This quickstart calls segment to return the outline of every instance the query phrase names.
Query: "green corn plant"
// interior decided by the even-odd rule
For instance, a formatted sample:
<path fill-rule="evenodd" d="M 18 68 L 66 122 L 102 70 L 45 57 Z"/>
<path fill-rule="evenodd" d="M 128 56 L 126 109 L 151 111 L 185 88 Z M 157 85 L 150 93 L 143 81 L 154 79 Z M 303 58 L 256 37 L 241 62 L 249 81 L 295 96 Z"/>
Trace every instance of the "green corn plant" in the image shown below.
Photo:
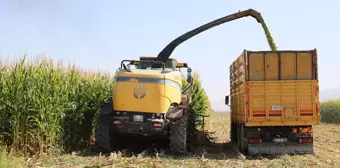
<path fill-rule="evenodd" d="M 64 139 L 64 144 L 69 147 L 68 150 L 73 150 L 76 148 L 83 147 L 88 141 L 91 135 L 93 130 L 94 118 L 99 111 L 99 101 L 111 95 L 111 88 L 113 83 L 113 79 L 109 75 L 105 75 L 97 73 L 84 73 L 84 78 L 78 81 L 78 87 L 74 93 L 78 93 L 72 95 L 72 99 L 76 108 L 71 111 L 66 117 L 64 121 L 63 126 L 66 132 Z M 70 73 L 70 74 L 74 80 L 74 74 Z"/>
<path fill-rule="evenodd" d="M 190 98 L 191 100 L 189 107 L 191 111 L 193 111 L 197 114 L 196 117 L 196 128 L 199 129 L 199 127 L 203 126 L 203 119 L 202 114 L 203 116 L 207 115 L 210 115 L 211 111 L 210 102 L 208 97 L 203 87 L 202 86 L 202 82 L 198 73 L 196 72 L 194 72 L 192 78 L 193 76 L 193 84 L 191 88 L 187 91 L 191 96 Z M 182 86 L 185 86 L 187 83 L 183 75 Z"/>
<path fill-rule="evenodd" d="M 4 96 L 4 90 L 3 92 L 5 79 L 6 78 L 5 74 L 6 69 L 3 64 L 1 57 L 0 58 L 0 93 L 0 145 L 3 145 L 3 142 L 5 142 L 5 135 L 3 134 L 7 133 L 6 129 L 9 127 L 8 124 L 8 118 L 7 113 L 3 110 L 5 109 Z"/>

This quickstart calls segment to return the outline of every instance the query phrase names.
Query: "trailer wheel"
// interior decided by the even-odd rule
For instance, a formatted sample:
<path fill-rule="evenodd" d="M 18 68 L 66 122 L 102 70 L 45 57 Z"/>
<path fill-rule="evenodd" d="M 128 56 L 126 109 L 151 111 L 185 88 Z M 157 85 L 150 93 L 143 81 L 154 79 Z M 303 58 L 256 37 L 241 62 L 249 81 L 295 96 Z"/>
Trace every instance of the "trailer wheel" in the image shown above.
<path fill-rule="evenodd" d="M 231 121 L 230 124 L 230 138 L 231 142 L 234 142 L 233 137 L 233 125 Z"/>
<path fill-rule="evenodd" d="M 112 103 L 105 103 L 101 108 L 100 112 L 97 117 L 96 119 L 95 128 L 95 147 L 96 151 L 105 153 L 109 153 L 115 147 L 116 141 L 113 137 L 111 129 L 112 129 L 112 121 L 111 112 L 113 111 L 107 111 L 112 108 Z"/>
<path fill-rule="evenodd" d="M 174 154 L 186 154 L 187 152 L 187 140 L 188 122 L 188 117 L 187 113 L 186 113 L 176 121 L 172 122 L 170 126 L 170 151 Z"/>
<path fill-rule="evenodd" d="M 236 137 L 237 146 L 238 150 L 242 151 L 240 150 L 241 148 L 241 144 L 239 143 L 241 143 L 240 128 L 240 124 L 236 124 L 237 135 L 236 133 L 237 137 L 236 135 L 237 139 Z"/>
<path fill-rule="evenodd" d="M 233 134 L 234 142 L 238 141 L 237 140 L 237 124 L 233 123 Z"/>
<path fill-rule="evenodd" d="M 241 124 L 240 129 L 240 148 L 242 153 L 247 154 L 248 150 L 248 143 L 246 138 L 245 137 L 245 133 L 244 124 Z"/>
<path fill-rule="evenodd" d="M 230 128 L 230 138 L 232 143 L 235 143 L 237 138 L 237 130 L 235 130 L 235 124 L 232 122 L 231 121 Z"/>

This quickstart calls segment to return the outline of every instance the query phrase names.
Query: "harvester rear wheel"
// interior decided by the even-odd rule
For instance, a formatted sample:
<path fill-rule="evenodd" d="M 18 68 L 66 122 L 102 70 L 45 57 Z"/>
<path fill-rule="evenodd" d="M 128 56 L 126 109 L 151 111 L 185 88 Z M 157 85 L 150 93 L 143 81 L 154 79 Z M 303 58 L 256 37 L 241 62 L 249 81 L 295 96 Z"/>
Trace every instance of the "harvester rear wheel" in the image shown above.
<path fill-rule="evenodd" d="M 187 152 L 187 140 L 188 122 L 188 117 L 187 113 L 186 113 L 176 121 L 172 122 L 170 126 L 170 151 L 174 154 L 186 154 Z"/>
<path fill-rule="evenodd" d="M 196 117 L 195 112 L 191 111 L 190 111 L 188 115 L 189 115 L 188 120 L 188 128 L 187 135 L 188 133 L 187 142 L 187 147 L 188 145 L 187 150 L 192 152 L 195 147 L 197 143 L 197 139 L 196 122 Z"/>
<path fill-rule="evenodd" d="M 113 138 L 112 131 L 112 119 L 111 115 L 112 111 L 107 111 L 111 109 L 112 109 L 112 103 L 105 103 L 101 108 L 101 110 L 97 117 L 96 121 L 95 132 L 95 145 L 96 151 L 100 152 L 107 153 L 111 152 L 114 146 L 115 146 L 115 142 Z"/>

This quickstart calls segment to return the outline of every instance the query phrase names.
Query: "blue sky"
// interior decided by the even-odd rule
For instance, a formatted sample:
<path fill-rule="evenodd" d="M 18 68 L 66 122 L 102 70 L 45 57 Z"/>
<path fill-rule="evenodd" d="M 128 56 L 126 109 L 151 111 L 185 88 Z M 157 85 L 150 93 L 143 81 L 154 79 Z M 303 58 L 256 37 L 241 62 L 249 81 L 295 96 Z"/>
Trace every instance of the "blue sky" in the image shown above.
<path fill-rule="evenodd" d="M 320 89 L 328 89 L 337 87 L 340 83 L 340 18 L 340 1 L 336 0 L 320 1 L 294 0 L 278 1 L 251 0 L 233 1 L 222 0 L 218 1 L 202 1 L 186 0 L 161 1 L 151 0 L 146 1 L 110 0 L 93 1 L 85 0 L 60 0 L 56 1 L 36 0 L 0 0 L 0 55 L 5 58 L 26 54 L 33 56 L 42 53 L 46 53 L 52 58 L 76 63 L 79 67 L 114 72 L 122 59 L 135 59 L 142 55 L 145 56 L 156 55 L 172 40 L 178 36 L 196 27 L 218 18 L 238 11 L 250 8 L 258 10 L 264 18 L 279 49 L 300 50 L 317 48 L 319 56 L 319 69 Z M 243 18 L 209 30 L 180 45 L 174 52 L 172 56 L 183 62 L 188 62 L 192 69 L 199 72 L 214 109 L 219 110 L 226 110 L 224 103 L 224 96 L 229 94 L 229 66 L 241 53 L 243 49 L 256 50 L 270 50 L 261 26 L 252 18 Z M 337 75 L 330 75 L 333 71 Z"/>

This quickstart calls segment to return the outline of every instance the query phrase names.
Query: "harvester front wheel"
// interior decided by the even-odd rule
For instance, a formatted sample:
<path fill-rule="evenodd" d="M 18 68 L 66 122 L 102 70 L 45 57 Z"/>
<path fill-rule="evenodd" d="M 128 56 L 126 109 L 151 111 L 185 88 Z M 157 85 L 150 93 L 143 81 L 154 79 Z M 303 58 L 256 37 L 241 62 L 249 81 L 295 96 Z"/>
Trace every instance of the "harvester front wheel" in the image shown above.
<path fill-rule="evenodd" d="M 187 113 L 175 121 L 172 122 L 170 126 L 170 151 L 174 154 L 186 154 L 187 152 L 187 141 L 188 121 L 188 117 Z"/>
<path fill-rule="evenodd" d="M 112 103 L 105 103 L 101 108 L 101 110 L 97 117 L 96 121 L 95 132 L 95 147 L 98 152 L 108 153 L 111 152 L 115 145 L 115 142 L 113 138 L 112 131 L 112 119 L 111 115 L 112 111 L 107 111 L 111 109 L 110 107 L 112 107 Z"/>

